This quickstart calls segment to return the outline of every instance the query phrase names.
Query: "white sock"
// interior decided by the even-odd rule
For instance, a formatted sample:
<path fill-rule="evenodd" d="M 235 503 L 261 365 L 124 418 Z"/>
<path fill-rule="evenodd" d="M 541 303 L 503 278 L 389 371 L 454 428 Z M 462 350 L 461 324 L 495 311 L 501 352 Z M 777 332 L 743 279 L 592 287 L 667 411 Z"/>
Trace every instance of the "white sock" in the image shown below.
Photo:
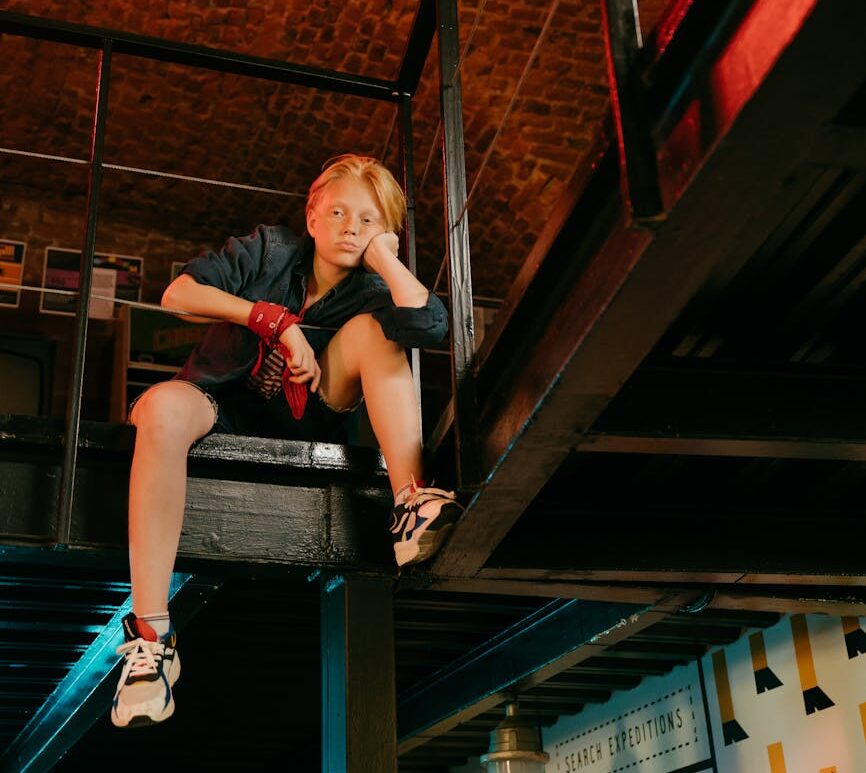
<path fill-rule="evenodd" d="M 164 612 L 138 616 L 142 620 L 148 623 L 155 631 L 160 638 L 168 634 L 171 626 L 169 613 L 166 611 Z"/>

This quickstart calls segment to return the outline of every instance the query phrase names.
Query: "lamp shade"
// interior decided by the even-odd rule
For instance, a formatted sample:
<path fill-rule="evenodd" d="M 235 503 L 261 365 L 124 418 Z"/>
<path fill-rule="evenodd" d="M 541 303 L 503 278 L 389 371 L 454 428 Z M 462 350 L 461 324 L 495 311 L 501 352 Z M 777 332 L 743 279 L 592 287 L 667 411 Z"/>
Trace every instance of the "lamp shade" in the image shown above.
<path fill-rule="evenodd" d="M 543 752 L 539 729 L 524 722 L 517 714 L 518 705 L 516 701 L 511 701 L 506 704 L 506 717 L 492 732 L 488 752 L 481 757 L 481 762 L 485 767 L 486 773 L 544 773 L 545 764 L 549 759 L 549 755 Z"/>

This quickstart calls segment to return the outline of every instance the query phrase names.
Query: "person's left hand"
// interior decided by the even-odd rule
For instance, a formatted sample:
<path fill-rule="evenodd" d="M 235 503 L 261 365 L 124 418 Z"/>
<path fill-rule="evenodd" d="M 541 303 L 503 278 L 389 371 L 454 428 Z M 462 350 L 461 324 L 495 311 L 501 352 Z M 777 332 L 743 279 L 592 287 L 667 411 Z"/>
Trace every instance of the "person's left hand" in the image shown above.
<path fill-rule="evenodd" d="M 368 271 L 374 273 L 381 273 L 380 268 L 383 261 L 392 260 L 396 258 L 399 250 L 399 239 L 396 233 L 392 231 L 385 231 L 374 236 L 368 244 L 362 256 L 362 265 Z"/>

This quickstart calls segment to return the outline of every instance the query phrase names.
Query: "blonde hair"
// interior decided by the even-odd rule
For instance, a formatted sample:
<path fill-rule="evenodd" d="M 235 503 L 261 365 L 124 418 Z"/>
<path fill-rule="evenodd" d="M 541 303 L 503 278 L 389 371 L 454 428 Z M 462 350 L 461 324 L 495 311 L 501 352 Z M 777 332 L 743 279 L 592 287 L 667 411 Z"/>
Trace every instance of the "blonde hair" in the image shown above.
<path fill-rule="evenodd" d="M 397 233 L 402 227 L 407 211 L 405 195 L 390 171 L 375 158 L 353 154 L 344 154 L 335 157 L 326 162 L 321 173 L 312 184 L 309 190 L 305 209 L 307 216 L 316 207 L 325 187 L 331 182 L 344 177 L 349 177 L 368 184 L 372 189 L 384 217 L 386 229 Z"/>

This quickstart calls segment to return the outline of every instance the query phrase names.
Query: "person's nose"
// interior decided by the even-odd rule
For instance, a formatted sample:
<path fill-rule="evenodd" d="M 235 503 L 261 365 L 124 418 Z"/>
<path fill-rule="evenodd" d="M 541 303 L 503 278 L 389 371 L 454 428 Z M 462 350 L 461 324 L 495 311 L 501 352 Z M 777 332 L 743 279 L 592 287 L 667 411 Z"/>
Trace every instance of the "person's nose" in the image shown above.
<path fill-rule="evenodd" d="M 344 221 L 344 231 L 345 233 L 354 235 L 358 233 L 359 227 L 357 218 L 353 216 L 347 216 Z"/>

